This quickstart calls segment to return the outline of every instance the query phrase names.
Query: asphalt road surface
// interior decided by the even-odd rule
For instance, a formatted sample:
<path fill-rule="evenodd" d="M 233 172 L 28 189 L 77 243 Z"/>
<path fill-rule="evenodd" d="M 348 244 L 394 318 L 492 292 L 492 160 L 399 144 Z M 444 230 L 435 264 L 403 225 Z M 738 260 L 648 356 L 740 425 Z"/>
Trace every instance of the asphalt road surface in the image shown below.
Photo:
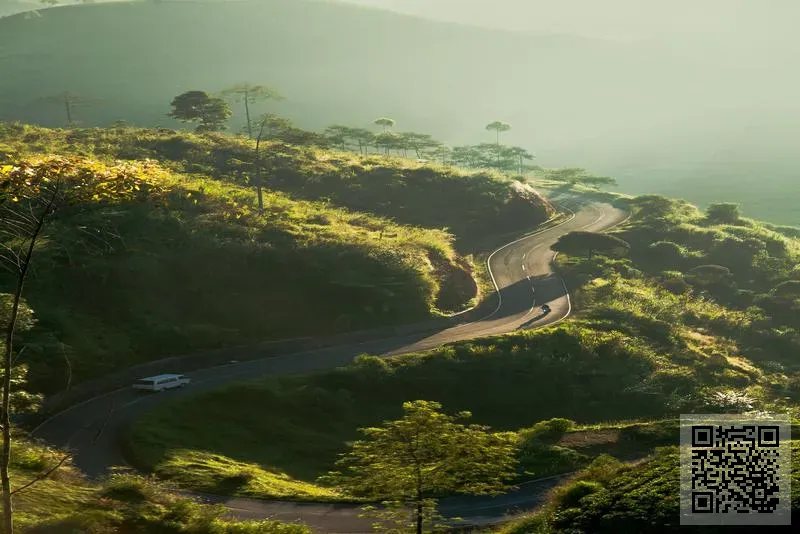
<path fill-rule="evenodd" d="M 569 315 L 572 306 L 564 283 L 552 270 L 553 253 L 549 247 L 562 235 L 574 230 L 604 231 L 625 219 L 625 213 L 607 204 L 590 203 L 575 208 L 574 216 L 563 223 L 508 244 L 494 252 L 488 262 L 499 293 L 499 302 L 482 319 L 432 332 L 325 348 L 221 366 L 187 373 L 193 381 L 188 388 L 151 394 L 124 389 L 94 398 L 56 414 L 35 429 L 34 435 L 58 447 L 72 450 L 74 464 L 90 476 L 101 476 L 114 466 L 127 466 L 120 447 L 122 433 L 132 421 L 159 405 L 177 398 L 215 389 L 230 383 L 272 374 L 300 374 L 349 364 L 357 355 L 365 353 L 387 356 L 426 350 L 446 343 L 506 333 L 522 328 L 537 328 L 555 323 Z M 358 518 L 359 509 L 351 505 L 281 502 L 211 496 L 197 496 L 202 499 L 226 504 L 234 517 L 252 519 L 274 518 L 289 522 L 299 520 L 322 532 L 352 533 L 371 532 L 369 520 Z M 551 479 L 524 484 L 516 491 L 496 497 L 455 497 L 443 500 L 440 511 L 447 517 L 461 517 L 469 524 L 475 525 L 499 522 L 510 513 L 531 508 L 540 502 L 543 494 L 558 481 Z M 543 316 L 538 308 L 545 303 L 550 305 L 552 312 Z"/>

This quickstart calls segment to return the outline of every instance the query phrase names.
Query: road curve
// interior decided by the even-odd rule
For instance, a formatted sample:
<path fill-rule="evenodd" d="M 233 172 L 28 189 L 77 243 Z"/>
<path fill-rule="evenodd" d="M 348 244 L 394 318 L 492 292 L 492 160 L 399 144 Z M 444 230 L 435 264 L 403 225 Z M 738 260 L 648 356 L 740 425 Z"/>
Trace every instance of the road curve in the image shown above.
<path fill-rule="evenodd" d="M 570 314 L 571 304 L 564 282 L 553 273 L 550 246 L 562 235 L 574 230 L 604 231 L 626 218 L 623 212 L 607 204 L 592 203 L 574 207 L 575 216 L 563 223 L 508 244 L 494 252 L 489 260 L 490 271 L 498 291 L 499 301 L 482 319 L 443 329 L 439 331 L 323 348 L 205 369 L 188 373 L 193 382 L 190 388 L 149 395 L 129 390 L 115 391 L 86 401 L 54 415 L 34 430 L 34 435 L 55 446 L 73 451 L 73 463 L 90 477 L 104 475 L 111 467 L 127 465 L 119 446 L 122 433 L 132 421 L 157 406 L 173 399 L 211 390 L 230 383 L 271 374 L 298 374 L 332 368 L 350 363 L 356 355 L 366 353 L 387 356 L 426 350 L 446 343 L 505 333 L 521 328 L 537 328 L 558 322 Z M 357 517 L 359 510 L 351 505 L 280 502 L 201 495 L 202 499 L 226 504 L 233 516 L 252 519 L 272 517 L 286 521 L 300 520 L 323 532 L 370 532 L 370 521 Z M 464 518 L 469 525 L 495 522 L 513 511 L 530 508 L 539 502 L 544 491 L 554 485 L 557 479 L 523 484 L 519 490 L 494 498 L 455 497 L 443 500 L 441 510 L 445 516 Z M 546 302 L 553 310 L 543 317 L 537 308 Z"/>

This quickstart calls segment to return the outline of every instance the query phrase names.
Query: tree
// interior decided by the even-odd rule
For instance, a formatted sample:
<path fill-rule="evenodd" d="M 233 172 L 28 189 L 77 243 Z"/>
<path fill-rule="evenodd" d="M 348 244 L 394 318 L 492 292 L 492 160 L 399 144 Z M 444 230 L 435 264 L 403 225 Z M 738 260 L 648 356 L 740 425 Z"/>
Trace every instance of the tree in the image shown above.
<path fill-rule="evenodd" d="M 507 123 L 500 121 L 494 121 L 486 126 L 486 130 L 491 131 L 495 131 L 496 133 L 497 160 L 498 164 L 500 160 L 500 136 L 501 132 L 505 132 L 510 130 L 511 126 Z"/>
<path fill-rule="evenodd" d="M 291 133 L 297 129 L 291 121 L 285 118 L 272 113 L 265 113 L 252 123 L 251 129 L 258 130 L 257 140 L 260 139 L 262 141 L 269 139 L 276 139 L 284 141 L 291 137 Z"/>
<path fill-rule="evenodd" d="M 441 143 L 437 143 L 431 146 L 426 149 L 425 154 L 426 156 L 437 160 L 443 165 L 447 164 L 447 163 L 453 152 L 451 148 Z"/>
<path fill-rule="evenodd" d="M 452 153 L 452 157 L 453 161 L 460 165 L 471 168 L 477 167 L 482 158 L 480 150 L 473 146 L 466 145 L 464 146 L 458 146 L 453 148 Z"/>
<path fill-rule="evenodd" d="M 386 131 L 380 133 L 375 136 L 375 146 L 384 148 L 385 155 L 389 155 L 391 150 L 401 149 L 403 146 L 400 136 L 392 132 Z"/>
<path fill-rule="evenodd" d="M 351 138 L 357 142 L 359 146 L 359 151 L 362 155 L 368 153 L 369 147 L 375 143 L 375 134 L 372 132 L 364 128 L 352 128 L 350 132 Z"/>
<path fill-rule="evenodd" d="M 596 254 L 600 254 L 615 257 L 620 257 L 624 256 L 628 253 L 630 246 L 627 242 L 619 238 L 606 234 L 584 231 L 573 231 L 562 236 L 550 247 L 554 251 L 576 256 L 588 256 L 592 257 Z"/>
<path fill-rule="evenodd" d="M 386 132 L 394 126 L 395 122 L 393 119 L 384 117 L 382 117 L 375 120 L 374 123 L 375 124 L 383 127 L 383 131 Z"/>
<path fill-rule="evenodd" d="M 73 116 L 74 107 L 82 105 L 90 105 L 98 102 L 101 100 L 81 97 L 68 92 L 64 92 L 57 95 L 49 96 L 38 99 L 43 102 L 53 103 L 63 105 L 65 112 L 67 125 L 71 127 L 75 122 Z"/>
<path fill-rule="evenodd" d="M 259 213 L 263 214 L 264 210 L 263 197 L 263 163 L 261 155 L 261 144 L 266 132 L 275 127 L 275 116 L 271 114 L 264 114 L 258 123 L 258 132 L 254 152 L 255 181 L 257 193 L 258 209 Z"/>
<path fill-rule="evenodd" d="M 531 161 L 535 159 L 535 156 L 523 148 L 519 147 L 510 147 L 508 150 L 510 155 L 517 160 L 517 173 L 522 175 L 525 165 L 525 161 Z"/>
<path fill-rule="evenodd" d="M 404 132 L 399 134 L 398 134 L 404 149 L 413 149 L 418 159 L 422 158 L 422 154 L 425 150 L 434 148 L 440 144 L 433 139 L 431 135 L 411 132 Z"/>
<path fill-rule="evenodd" d="M 38 244 L 46 225 L 61 208 L 88 202 L 108 202 L 145 195 L 159 186 L 143 177 L 153 164 L 124 164 L 112 169 L 84 159 L 49 156 L 32 159 L 0 161 L 0 265 L 14 276 L 14 290 L 7 311 L 1 314 L 4 319 L 2 349 L 2 400 L 0 404 L 0 424 L 2 428 L 2 453 L 0 457 L 0 482 L 2 489 L 4 519 L 3 533 L 13 533 L 13 509 L 9 473 L 11 453 L 11 425 L 10 416 L 14 402 L 12 388 L 19 375 L 14 368 L 14 336 L 20 325 L 27 320 L 23 297 L 23 292 Z"/>
<path fill-rule="evenodd" d="M 260 85 L 253 85 L 246 83 L 241 83 L 222 91 L 222 96 L 230 98 L 237 102 L 243 102 L 244 104 L 248 134 L 248 138 L 252 139 L 253 135 L 251 126 L 250 105 L 262 101 L 271 99 L 276 101 L 283 100 L 283 97 L 275 90 L 266 86 Z"/>
<path fill-rule="evenodd" d="M 173 110 L 167 115 L 183 122 L 200 122 L 196 129 L 197 132 L 221 131 L 225 129 L 225 123 L 232 113 L 227 103 L 221 98 L 214 97 L 203 91 L 188 91 L 175 97 L 171 103 Z"/>
<path fill-rule="evenodd" d="M 343 125 L 332 125 L 325 129 L 324 134 L 334 146 L 339 146 L 342 150 L 346 150 L 348 145 L 348 141 L 352 139 L 354 129 Z"/>
<path fill-rule="evenodd" d="M 435 516 L 436 496 L 448 493 L 479 494 L 495 494 L 507 489 L 505 482 L 515 474 L 517 438 L 511 433 L 492 433 L 486 426 L 466 425 L 457 422 L 470 417 L 469 412 L 462 412 L 454 416 L 443 414 L 439 402 L 415 401 L 403 403 L 404 416 L 398 420 L 385 422 L 382 427 L 359 429 L 365 438 L 352 444 L 350 451 L 342 454 L 336 464 L 338 470 L 328 474 L 321 480 L 337 485 L 354 495 L 383 500 L 389 514 L 381 513 L 379 517 L 405 520 L 405 526 L 421 534 Z"/>

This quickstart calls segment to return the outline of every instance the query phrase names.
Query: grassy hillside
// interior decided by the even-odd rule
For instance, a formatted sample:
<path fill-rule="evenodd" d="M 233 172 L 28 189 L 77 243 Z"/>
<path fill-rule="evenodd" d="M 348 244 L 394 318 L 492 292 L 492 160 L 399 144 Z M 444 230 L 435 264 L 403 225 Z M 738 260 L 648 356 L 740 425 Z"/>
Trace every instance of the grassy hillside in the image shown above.
<path fill-rule="evenodd" d="M 15 525 L 20 532 L 32 534 L 56 534 L 68 532 L 142 532 L 216 534 L 303 534 L 311 531 L 302 525 L 280 523 L 276 521 L 241 522 L 225 519 L 225 508 L 198 504 L 191 500 L 171 493 L 165 488 L 146 478 L 120 473 L 100 482 L 93 483 L 86 480 L 67 461 L 49 476 L 15 495 Z M 11 472 L 12 488 L 15 489 L 46 473 L 61 460 L 64 452 L 48 449 L 21 439 L 15 441 Z"/>
<path fill-rule="evenodd" d="M 298 490 L 298 484 L 313 482 L 356 435 L 356 429 L 398 416 L 403 400 L 432 399 L 453 410 L 470 410 L 477 422 L 503 430 L 519 430 L 522 468 L 539 476 L 574 469 L 605 451 L 624 459 L 646 455 L 655 445 L 669 444 L 676 434 L 672 419 L 681 413 L 713 413 L 753 408 L 791 412 L 800 398 L 800 367 L 794 357 L 800 338 L 791 323 L 796 316 L 768 312 L 769 305 L 796 305 L 783 297 L 787 278 L 794 277 L 798 242 L 752 221 L 741 220 L 738 227 L 711 221 L 689 204 L 645 196 L 628 202 L 634 216 L 617 234 L 631 241 L 631 258 L 560 256 L 560 265 L 573 292 L 579 317 L 561 326 L 452 345 L 427 353 L 384 360 L 366 357 L 350 367 L 309 376 L 279 378 L 236 385 L 161 409 L 134 425 L 129 444 L 131 457 L 137 464 L 193 488 L 271 497 L 342 498 L 323 488 Z M 645 246 L 674 235 L 674 225 L 692 227 L 694 233 L 715 232 L 718 239 L 695 245 L 692 258 L 701 265 L 710 260 L 730 263 L 753 293 L 730 292 L 729 286 L 708 285 L 696 271 L 685 277 L 675 271 L 653 273 L 652 266 L 658 261 L 664 270 L 677 268 L 659 255 L 670 246 Z M 762 244 L 765 252 L 746 270 L 734 247 L 720 253 L 721 244 L 743 233 Z M 235 415 L 242 404 L 272 407 L 254 420 L 250 414 Z M 204 422 L 208 413 L 224 413 L 226 423 L 209 432 Z M 653 426 L 620 432 L 625 420 L 663 421 Z M 584 427 L 573 428 L 556 423 L 536 423 L 551 418 L 569 418 Z M 584 432 L 584 440 L 561 435 L 566 431 Z M 557 437 L 542 438 L 555 428 Z M 783 289 L 775 296 L 774 283 Z"/>
<path fill-rule="evenodd" d="M 729 525 L 722 527 L 680 527 L 679 504 L 680 484 L 679 453 L 677 447 L 666 447 L 660 449 L 646 461 L 634 464 L 626 464 L 607 457 L 597 459 L 591 466 L 554 491 L 544 509 L 538 513 L 521 519 L 494 531 L 501 534 L 633 534 L 645 531 L 662 534 L 680 532 L 700 532 L 711 534 L 730 532 L 752 532 L 753 527 L 738 527 Z M 800 471 L 797 460 L 798 442 L 794 441 L 792 446 L 795 457 L 792 472 L 792 523 L 797 519 L 800 508 Z M 773 527 L 769 530 L 780 532 L 793 532 L 792 527 Z"/>
<path fill-rule="evenodd" d="M 267 188 L 288 193 L 294 197 L 329 202 L 338 206 L 391 218 L 401 223 L 437 229 L 446 228 L 456 236 L 459 247 L 465 250 L 488 236 L 531 228 L 549 219 L 554 209 L 533 190 L 491 171 L 469 172 L 433 164 L 424 165 L 412 160 L 374 155 L 364 156 L 311 146 L 298 146 L 270 140 L 264 147 Z M 114 159 L 156 159 L 178 172 L 196 174 L 244 185 L 253 173 L 247 162 L 252 161 L 253 143 L 242 138 L 222 135 L 197 135 L 185 132 L 124 128 L 63 130 L 15 124 L 0 126 L 0 151 L 23 153 L 74 153 Z"/>
<path fill-rule="evenodd" d="M 294 200 L 281 193 L 266 191 L 264 216 L 254 211 L 254 191 L 211 179 L 170 173 L 154 162 L 101 163 L 90 158 L 72 157 L 64 161 L 95 176 L 132 176 L 150 191 L 126 201 L 86 203 L 61 210 L 46 229 L 24 297 L 36 316 L 38 326 L 27 335 L 31 378 L 37 387 L 50 391 L 62 387 L 69 371 L 74 382 L 135 363 L 201 349 L 275 338 L 321 334 L 429 318 L 435 309 L 466 302 L 475 295 L 469 264 L 452 250 L 452 236 L 442 231 L 400 225 L 377 217 L 307 201 Z M 35 169 L 55 156 L 29 156 L 18 161 Z M 13 279 L 3 270 L 0 289 L 9 292 Z"/>

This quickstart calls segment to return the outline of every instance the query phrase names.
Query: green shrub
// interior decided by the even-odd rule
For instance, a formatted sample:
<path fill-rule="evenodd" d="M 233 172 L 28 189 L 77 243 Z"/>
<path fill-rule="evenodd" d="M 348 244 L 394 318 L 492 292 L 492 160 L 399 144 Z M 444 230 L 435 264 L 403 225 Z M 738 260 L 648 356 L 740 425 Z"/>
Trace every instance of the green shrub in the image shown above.
<path fill-rule="evenodd" d="M 558 505 L 567 508 L 576 507 L 580 506 L 582 499 L 587 496 L 602 491 L 604 487 L 599 482 L 579 480 L 567 487 L 563 492 L 559 493 L 557 501 Z"/>

